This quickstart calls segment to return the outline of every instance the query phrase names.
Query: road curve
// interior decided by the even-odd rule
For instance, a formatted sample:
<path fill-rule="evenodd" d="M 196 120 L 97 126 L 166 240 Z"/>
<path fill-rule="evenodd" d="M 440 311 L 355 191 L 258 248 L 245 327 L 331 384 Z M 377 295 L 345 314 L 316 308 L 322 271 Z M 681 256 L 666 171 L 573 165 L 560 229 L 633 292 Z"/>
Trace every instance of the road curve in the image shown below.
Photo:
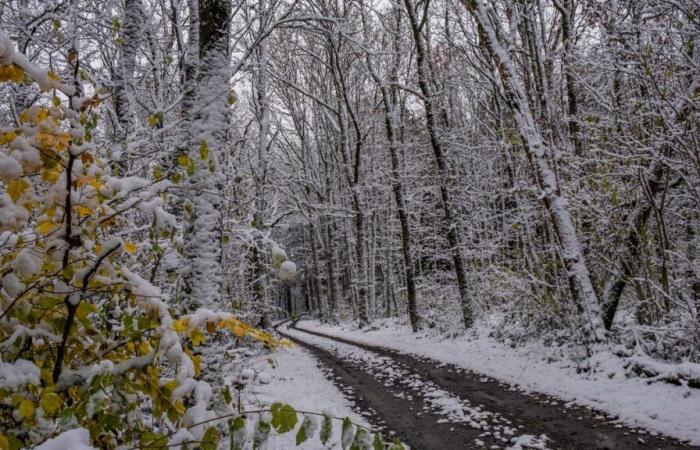
<path fill-rule="evenodd" d="M 631 449 L 700 449 L 670 438 L 656 436 L 624 426 L 605 414 L 543 395 L 522 393 L 508 385 L 458 367 L 380 347 L 363 344 L 294 326 L 277 331 L 315 355 L 326 368 L 330 379 L 337 385 L 375 427 L 396 435 L 413 449 L 436 450 L 450 450 L 511 448 L 538 448 L 563 449 Z"/>

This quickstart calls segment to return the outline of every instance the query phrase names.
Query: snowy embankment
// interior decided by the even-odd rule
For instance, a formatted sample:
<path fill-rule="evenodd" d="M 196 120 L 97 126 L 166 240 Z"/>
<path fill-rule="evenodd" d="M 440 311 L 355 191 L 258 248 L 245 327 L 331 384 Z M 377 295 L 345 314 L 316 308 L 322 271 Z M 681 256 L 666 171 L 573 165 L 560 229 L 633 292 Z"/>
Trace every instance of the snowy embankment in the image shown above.
<path fill-rule="evenodd" d="M 256 357 L 243 366 L 234 363 L 226 377 L 232 385 L 241 380 L 245 380 L 245 386 L 242 392 L 243 402 L 247 411 L 266 409 L 276 402 L 287 403 L 300 413 L 306 411 L 341 418 L 347 417 L 355 423 L 368 426 L 366 420 L 361 416 L 353 412 L 351 404 L 333 384 L 327 379 L 315 358 L 301 348 L 295 346 L 291 348 L 282 348 L 273 353 Z M 296 429 L 283 435 L 276 435 L 273 431 L 264 445 L 259 448 L 273 450 L 285 448 L 312 449 L 320 449 L 318 430 L 302 445 L 296 447 L 295 436 L 301 421 L 301 415 Z M 324 448 L 339 448 L 341 425 L 340 420 L 333 420 L 332 446 Z M 321 417 L 317 417 L 319 428 L 321 421 Z"/>
<path fill-rule="evenodd" d="M 591 365 L 593 370 L 587 373 L 578 373 L 575 364 L 564 358 L 553 358 L 548 348 L 534 343 L 515 348 L 511 348 L 489 337 L 486 329 L 479 329 L 474 338 L 447 339 L 423 334 L 413 334 L 408 327 L 394 325 L 385 328 L 363 331 L 344 326 L 325 326 L 316 321 L 301 321 L 297 327 L 348 339 L 361 343 L 380 346 L 434 359 L 443 363 L 449 363 L 506 382 L 525 391 L 533 391 L 555 396 L 565 401 L 571 401 L 611 414 L 631 427 L 640 427 L 650 431 L 689 441 L 694 445 L 700 445 L 700 390 L 663 383 L 650 384 L 637 376 L 628 378 L 621 359 L 609 352 L 602 352 L 592 357 Z"/>

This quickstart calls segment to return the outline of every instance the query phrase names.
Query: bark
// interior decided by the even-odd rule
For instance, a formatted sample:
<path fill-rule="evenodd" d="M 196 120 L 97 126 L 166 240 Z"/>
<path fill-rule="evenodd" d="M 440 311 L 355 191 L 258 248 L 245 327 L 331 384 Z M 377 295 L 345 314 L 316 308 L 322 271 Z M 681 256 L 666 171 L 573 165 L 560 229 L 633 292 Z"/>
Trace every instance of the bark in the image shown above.
<path fill-rule="evenodd" d="M 338 105 L 338 111 L 346 111 L 354 134 L 354 155 L 352 163 L 352 172 L 350 172 L 350 162 L 346 150 L 348 143 L 348 136 L 344 119 L 341 114 L 338 122 L 340 127 L 339 152 L 343 161 L 344 169 L 351 196 L 351 204 L 354 214 L 355 241 L 354 248 L 359 275 L 356 280 L 357 290 L 357 311 L 360 328 L 366 326 L 369 322 L 367 307 L 365 236 L 364 224 L 365 220 L 365 215 L 360 192 L 360 173 L 362 157 L 363 138 L 358 119 L 355 111 L 348 97 L 348 93 L 336 48 L 331 48 L 331 63 L 339 102 L 343 102 L 344 108 Z"/>
<path fill-rule="evenodd" d="M 319 280 L 320 276 L 319 271 L 319 265 L 318 254 L 316 246 L 316 238 L 317 236 L 316 229 L 313 223 L 309 223 L 309 229 L 310 243 L 312 254 L 312 281 L 315 292 L 316 305 L 323 321 L 327 320 L 327 311 L 322 301 L 320 293 L 320 285 Z"/>
<path fill-rule="evenodd" d="M 563 60 L 564 66 L 564 74 L 566 86 L 568 115 L 568 125 L 570 137 L 573 143 L 575 155 L 581 156 L 583 151 L 583 146 L 581 141 L 580 130 L 578 119 L 578 97 L 577 88 L 573 66 L 574 61 L 573 48 L 573 29 L 575 9 L 572 0 L 553 0 L 554 5 L 561 15 L 561 21 L 562 35 L 564 50 Z"/>
<path fill-rule="evenodd" d="M 199 60 L 197 90 L 194 109 L 195 113 L 191 125 L 192 147 L 189 151 L 189 158 L 196 166 L 195 173 L 187 179 L 191 190 L 191 212 L 183 237 L 185 242 L 184 255 L 185 264 L 181 271 L 183 301 L 186 307 L 193 310 L 199 307 L 221 308 L 221 297 L 220 286 L 222 281 L 220 257 L 221 251 L 221 184 L 223 179 L 218 161 L 226 146 L 225 138 L 228 127 L 228 106 L 227 97 L 230 74 L 229 49 L 229 24 L 230 0 L 201 0 L 199 6 Z M 201 155 L 203 146 L 209 149 L 206 157 Z"/>
<path fill-rule="evenodd" d="M 270 117 L 268 91 L 268 76 L 267 72 L 268 60 L 267 42 L 264 40 L 258 44 L 257 55 L 257 69 L 254 87 L 256 99 L 256 119 L 258 123 L 257 168 L 254 173 L 255 189 L 255 210 L 253 214 L 255 225 L 261 232 L 265 232 L 264 219 L 264 212 L 266 207 L 265 196 L 267 177 L 268 147 L 269 146 L 268 137 L 270 125 Z M 256 232 L 256 244 L 250 247 L 254 254 L 253 262 L 254 282 L 252 304 L 262 326 L 269 326 L 269 321 L 266 317 L 269 307 L 267 297 L 264 293 L 263 281 L 265 274 L 265 268 L 260 259 L 258 247 L 262 246 L 261 240 Z M 266 20 L 263 12 L 260 18 L 260 28 L 262 29 Z M 261 11 L 265 11 L 264 0 L 259 3 Z"/>
<path fill-rule="evenodd" d="M 122 24 L 121 43 L 121 52 L 113 80 L 114 85 L 113 96 L 114 109 L 117 120 L 117 129 L 115 134 L 116 142 L 125 150 L 130 127 L 133 120 L 132 106 L 130 99 L 133 88 L 133 76 L 136 65 L 136 56 L 142 36 L 141 33 L 144 27 L 144 14 L 142 0 L 125 0 L 124 12 Z M 115 167 L 121 172 L 128 170 L 128 164 L 123 158 L 117 158 Z"/>
<path fill-rule="evenodd" d="M 516 71 L 512 61 L 505 49 L 510 47 L 499 25 L 491 19 L 482 0 L 461 0 L 476 22 L 479 30 L 479 38 L 486 47 L 498 70 L 508 103 L 515 118 L 521 139 L 528 157 L 535 171 L 538 185 L 541 190 L 540 196 L 548 213 L 551 224 L 557 236 L 568 277 L 572 296 L 582 314 L 584 326 L 591 338 L 601 342 L 607 339 L 600 306 L 583 253 L 582 246 L 569 211 L 567 199 L 561 193 L 553 170 L 547 156 L 553 150 L 548 148 L 544 141 L 530 109 L 519 74 Z"/>
<path fill-rule="evenodd" d="M 374 67 L 369 55 L 367 57 L 367 63 L 370 73 L 379 87 L 382 103 L 384 107 L 384 124 L 387 140 L 391 174 L 391 187 L 400 224 L 400 230 L 402 250 L 402 256 L 404 261 L 406 282 L 406 293 L 410 324 L 415 333 L 420 327 L 420 320 L 417 310 L 417 300 L 414 267 L 411 246 L 411 236 L 404 196 L 404 188 L 401 177 L 398 146 L 396 130 L 396 124 L 398 113 L 398 91 L 396 86 L 400 61 L 400 44 L 401 16 L 397 9 L 394 13 L 395 27 L 393 31 L 393 52 L 389 86 L 382 80 Z M 387 312 L 390 308 L 387 297 Z"/>
<path fill-rule="evenodd" d="M 458 286 L 463 321 L 466 328 L 470 328 L 473 323 L 473 306 L 469 296 L 464 264 L 460 249 L 460 241 L 457 223 L 447 184 L 448 176 L 443 147 L 439 137 L 437 128 L 438 122 L 435 111 L 434 98 L 430 81 L 427 60 L 427 56 L 413 0 L 403 0 L 408 16 L 416 52 L 416 56 L 418 76 L 418 82 L 423 98 L 423 103 L 425 111 L 426 126 L 438 173 L 438 180 L 441 199 L 441 204 L 447 228 L 447 237 Z"/>

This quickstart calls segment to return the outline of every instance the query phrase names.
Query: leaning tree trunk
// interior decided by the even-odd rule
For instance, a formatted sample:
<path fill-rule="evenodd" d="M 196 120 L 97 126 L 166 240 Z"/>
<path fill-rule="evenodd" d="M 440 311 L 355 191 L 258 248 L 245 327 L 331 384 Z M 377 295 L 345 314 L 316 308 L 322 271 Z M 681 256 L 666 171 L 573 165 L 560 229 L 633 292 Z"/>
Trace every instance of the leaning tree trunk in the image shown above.
<path fill-rule="evenodd" d="M 506 49 L 511 47 L 502 29 L 490 16 L 482 0 L 461 0 L 476 21 L 479 31 L 479 38 L 486 47 L 498 70 L 506 97 L 515 119 L 527 156 L 535 170 L 538 185 L 541 190 L 540 196 L 548 212 L 551 223 L 557 235 L 569 281 L 572 295 L 582 313 L 588 334 L 595 340 L 602 341 L 606 340 L 606 331 L 603 323 L 601 309 L 582 250 L 582 245 L 577 233 L 569 210 L 567 201 L 560 191 L 555 175 L 548 158 L 549 150 L 543 140 L 541 133 L 532 115 L 523 84 L 511 58 Z"/>

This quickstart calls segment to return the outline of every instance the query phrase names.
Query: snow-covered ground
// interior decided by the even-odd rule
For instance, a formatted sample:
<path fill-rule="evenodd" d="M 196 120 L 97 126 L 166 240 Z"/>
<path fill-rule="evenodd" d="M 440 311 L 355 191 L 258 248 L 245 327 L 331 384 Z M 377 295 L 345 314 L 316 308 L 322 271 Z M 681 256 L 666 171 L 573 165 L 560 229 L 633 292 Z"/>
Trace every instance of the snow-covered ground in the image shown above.
<path fill-rule="evenodd" d="M 576 366 L 565 358 L 553 358 L 548 348 L 535 343 L 515 348 L 511 348 L 489 337 L 485 328 L 478 331 L 475 338 L 446 339 L 426 334 L 413 334 L 407 327 L 382 325 L 381 329 L 362 331 L 345 326 L 326 326 L 314 321 L 301 321 L 297 327 L 345 338 L 361 343 L 377 345 L 407 353 L 428 357 L 444 363 L 449 363 L 508 383 L 526 391 L 534 391 L 558 397 L 565 401 L 571 401 L 603 411 L 616 417 L 627 425 L 646 429 L 653 433 L 660 433 L 700 445 L 700 391 L 664 383 L 650 383 L 637 377 L 627 377 L 621 360 L 611 353 L 603 352 L 593 357 L 593 370 L 587 373 L 577 373 Z"/>
<path fill-rule="evenodd" d="M 331 352 L 335 356 L 350 362 L 370 374 L 377 380 L 384 384 L 392 395 L 410 400 L 420 396 L 424 405 L 423 410 L 441 416 L 438 423 L 462 423 L 474 429 L 482 431 L 482 436 L 489 436 L 507 445 L 513 442 L 515 449 L 518 442 L 522 443 L 526 440 L 535 448 L 546 448 L 547 437 L 543 435 L 539 438 L 523 434 L 507 419 L 480 406 L 471 404 L 469 400 L 442 389 L 434 383 L 398 363 L 391 358 L 353 346 L 290 329 L 284 329 L 285 333 L 295 338 Z"/>
<path fill-rule="evenodd" d="M 291 405 L 296 411 L 307 411 L 341 418 L 348 417 L 355 423 L 367 426 L 369 425 L 363 417 L 353 411 L 350 403 L 335 386 L 327 379 L 315 358 L 301 348 L 295 346 L 290 348 L 282 348 L 272 354 L 256 357 L 243 366 L 238 365 L 226 376 L 230 380 L 238 380 L 242 377 L 247 380 L 242 396 L 247 410 L 265 409 L 273 403 L 278 402 Z M 317 417 L 317 430 L 305 443 L 297 447 L 295 441 L 298 424 L 296 429 L 283 435 L 277 435 L 272 431 L 268 440 L 260 449 L 276 450 L 290 448 L 308 449 L 331 448 L 339 448 L 341 425 L 339 420 L 333 420 L 333 430 L 332 445 L 323 448 L 319 439 L 319 430 L 322 418 Z M 303 417 L 299 415 L 299 425 Z"/>

